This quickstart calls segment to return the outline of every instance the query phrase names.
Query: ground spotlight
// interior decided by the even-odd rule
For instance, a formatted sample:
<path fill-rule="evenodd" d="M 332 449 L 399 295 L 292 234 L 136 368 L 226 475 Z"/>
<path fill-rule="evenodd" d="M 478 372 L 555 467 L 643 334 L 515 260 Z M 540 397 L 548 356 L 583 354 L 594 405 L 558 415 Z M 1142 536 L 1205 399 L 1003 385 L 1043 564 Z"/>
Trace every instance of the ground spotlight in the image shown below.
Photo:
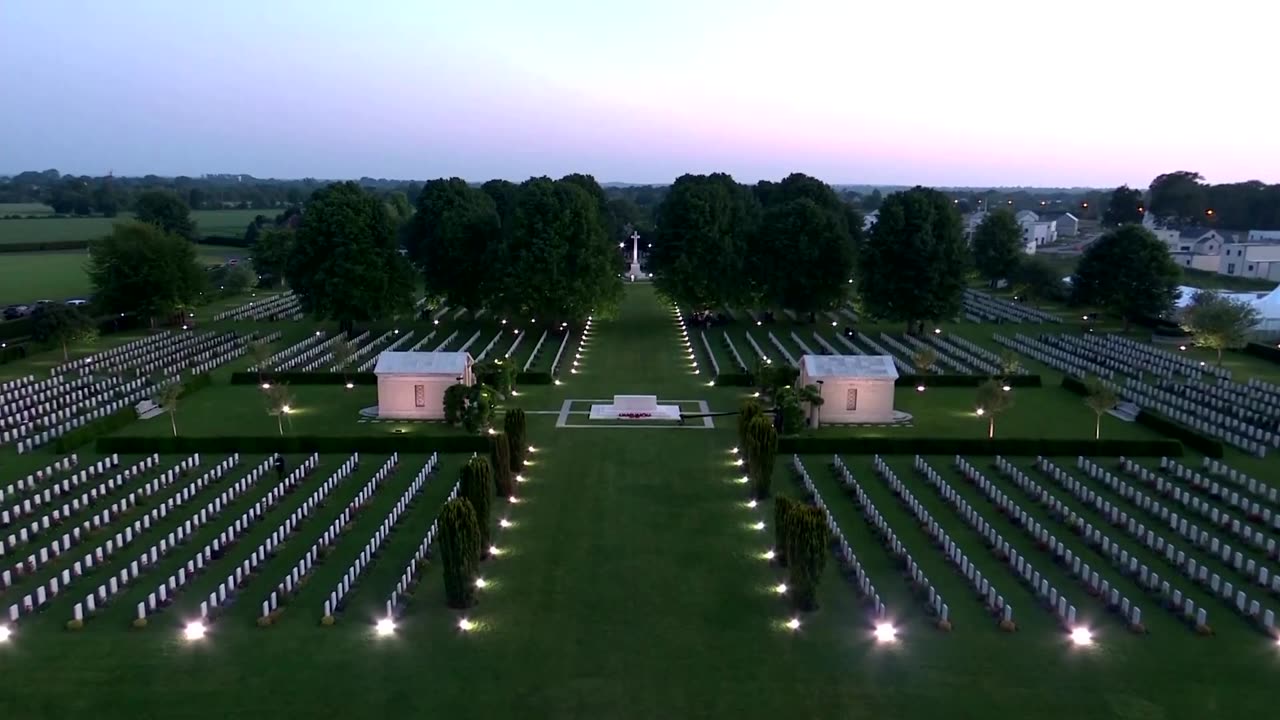
<path fill-rule="evenodd" d="M 200 640 L 205 636 L 207 629 L 203 622 L 199 621 L 192 621 L 185 626 L 183 630 L 183 636 L 185 640 L 190 641 Z"/>
<path fill-rule="evenodd" d="M 1075 627 L 1070 634 L 1071 643 L 1077 646 L 1088 646 L 1094 643 L 1092 632 L 1088 628 L 1082 627 Z"/>
<path fill-rule="evenodd" d="M 393 619 L 388 617 L 378 620 L 375 626 L 375 633 L 380 637 L 386 637 L 392 635 L 395 630 L 395 624 Z"/>
<path fill-rule="evenodd" d="M 873 633 L 877 642 L 882 643 L 890 643 L 896 641 L 897 637 L 897 630 L 893 624 L 885 622 L 876 624 Z"/>

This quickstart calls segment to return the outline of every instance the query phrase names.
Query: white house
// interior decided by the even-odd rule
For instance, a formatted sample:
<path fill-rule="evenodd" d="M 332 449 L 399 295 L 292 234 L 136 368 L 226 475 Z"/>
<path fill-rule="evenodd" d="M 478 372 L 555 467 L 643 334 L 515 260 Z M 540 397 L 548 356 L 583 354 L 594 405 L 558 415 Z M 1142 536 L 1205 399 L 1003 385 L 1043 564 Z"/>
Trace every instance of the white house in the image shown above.
<path fill-rule="evenodd" d="M 447 388 L 456 383 L 473 385 L 472 358 L 467 352 L 404 352 L 388 351 L 380 354 L 374 371 L 378 381 L 378 417 L 393 419 L 444 419 L 444 393 Z"/>
<path fill-rule="evenodd" d="M 1171 247 L 1171 252 L 1188 252 L 1200 254 L 1216 255 L 1226 239 L 1215 230 L 1202 228 L 1190 228 L 1179 231 L 1177 235 L 1176 247 Z"/>
<path fill-rule="evenodd" d="M 857 356 L 803 355 L 801 359 L 799 385 L 817 384 L 824 402 L 814 415 L 813 425 L 817 426 L 822 421 L 837 423 L 888 423 L 894 420 L 894 389 L 898 373 L 890 356 Z"/>
<path fill-rule="evenodd" d="M 863 231 L 865 232 L 870 230 L 875 225 L 878 220 L 879 211 L 875 210 L 865 215 L 863 219 Z"/>
<path fill-rule="evenodd" d="M 1079 220 L 1072 214 L 1068 212 L 1055 212 L 1048 214 L 1040 214 L 1039 220 L 1048 220 L 1052 219 L 1056 224 L 1057 235 L 1061 237 L 1077 237 L 1079 230 Z"/>
<path fill-rule="evenodd" d="M 1040 219 L 1037 213 L 1029 210 L 1020 210 L 1015 215 L 1015 219 L 1021 224 L 1029 222 L 1036 222 Z"/>
<path fill-rule="evenodd" d="M 1223 275 L 1280 281 L 1280 245 L 1271 243 L 1236 243 L 1223 245 L 1217 272 Z"/>

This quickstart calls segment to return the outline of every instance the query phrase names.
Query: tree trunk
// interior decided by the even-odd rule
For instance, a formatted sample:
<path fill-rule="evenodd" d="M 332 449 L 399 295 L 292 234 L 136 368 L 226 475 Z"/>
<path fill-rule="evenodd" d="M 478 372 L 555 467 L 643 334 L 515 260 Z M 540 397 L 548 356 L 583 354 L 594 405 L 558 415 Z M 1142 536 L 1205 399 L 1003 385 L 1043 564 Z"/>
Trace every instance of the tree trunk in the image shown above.
<path fill-rule="evenodd" d="M 283 427 L 281 415 L 277 413 L 278 431 L 281 436 L 283 435 Z"/>
<path fill-rule="evenodd" d="M 1130 330 L 1131 325 L 1129 316 L 1124 314 L 1123 319 L 1123 332 L 1127 334 Z"/>
<path fill-rule="evenodd" d="M 171 425 L 173 436 L 177 437 L 175 410 L 170 408 L 169 412 L 171 421 Z"/>
<path fill-rule="evenodd" d="M 994 415 L 989 422 L 989 436 L 988 434 L 989 439 L 994 439 Z"/>
<path fill-rule="evenodd" d="M 1223 359 L 1223 350 L 1220 346 L 1217 350 L 1217 367 L 1221 367 Z"/>
<path fill-rule="evenodd" d="M 1096 413 L 1095 436 L 1095 440 L 1100 440 L 1100 431 L 1101 413 Z"/>
<path fill-rule="evenodd" d="M 62 340 L 62 347 L 64 355 L 64 362 L 69 360 L 68 346 L 66 340 Z"/>

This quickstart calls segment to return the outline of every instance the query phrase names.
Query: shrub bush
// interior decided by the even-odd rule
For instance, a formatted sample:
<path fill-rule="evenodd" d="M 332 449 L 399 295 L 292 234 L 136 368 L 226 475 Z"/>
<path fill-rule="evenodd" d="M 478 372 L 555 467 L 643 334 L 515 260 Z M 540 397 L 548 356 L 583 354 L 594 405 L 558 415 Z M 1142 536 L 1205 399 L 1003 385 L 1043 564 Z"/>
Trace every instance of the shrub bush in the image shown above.
<path fill-rule="evenodd" d="M 456 427 L 462 422 L 463 414 L 465 409 L 468 390 L 468 386 L 461 383 L 456 383 L 447 387 L 443 397 L 443 409 L 445 422 Z"/>
<path fill-rule="evenodd" d="M 461 609 L 471 607 L 475 604 L 475 583 L 480 557 L 480 535 L 475 511 L 469 501 L 463 498 L 455 498 L 444 505 L 440 515 L 440 546 L 446 597 L 446 601 L 449 607 Z"/>
<path fill-rule="evenodd" d="M 508 498 L 514 493 L 512 466 L 510 452 L 510 442 L 505 433 L 499 433 L 490 437 L 490 455 L 492 460 L 496 492 L 499 497 Z"/>
<path fill-rule="evenodd" d="M 512 471 L 522 470 L 527 452 L 527 423 L 525 411 L 519 408 L 513 408 L 506 411 L 504 418 L 504 431 L 509 448 L 510 464 Z"/>
<path fill-rule="evenodd" d="M 787 556 L 787 548 L 789 525 L 793 512 L 798 506 L 797 502 L 788 497 L 781 496 L 775 499 L 774 510 L 774 533 L 775 537 L 774 558 L 780 566 L 786 567 L 788 563 Z"/>
<path fill-rule="evenodd" d="M 778 447 L 778 438 L 777 433 L 768 417 L 763 415 L 753 418 L 747 428 L 747 465 L 755 499 L 760 500 L 768 498 L 770 494 L 772 476 Z"/>
<path fill-rule="evenodd" d="M 829 437 L 798 436 L 779 438 L 778 450 L 782 454 L 913 455 L 977 455 L 1042 456 L 1141 457 L 1181 457 L 1184 453 L 1184 445 L 1174 440 L 1118 440 L 1023 438 L 886 437 L 865 437 L 861 436 Z"/>
<path fill-rule="evenodd" d="M 1242 351 L 1246 354 L 1266 360 L 1271 362 L 1280 364 L 1280 348 L 1274 345 L 1269 345 L 1258 343 L 1248 343 Z"/>
<path fill-rule="evenodd" d="M 790 514 L 787 523 L 787 540 L 789 576 L 788 593 L 798 611 L 811 611 L 817 609 L 816 590 L 825 566 L 828 549 L 828 529 L 822 511 L 815 507 L 799 504 Z"/>
<path fill-rule="evenodd" d="M 470 503 L 475 512 L 482 557 L 489 545 L 490 533 L 490 514 L 493 492 L 493 472 L 487 459 L 482 456 L 473 456 L 463 467 L 460 474 L 460 495 Z"/>
<path fill-rule="evenodd" d="M 750 373 L 731 373 L 721 372 L 715 378 L 715 385 L 722 387 L 755 387 L 755 379 Z"/>
<path fill-rule="evenodd" d="M 747 452 L 747 428 L 754 419 L 763 415 L 763 411 L 759 403 L 753 399 L 747 399 L 742 404 L 738 416 L 738 443 L 743 452 Z"/>
<path fill-rule="evenodd" d="M 550 372 L 520 372 L 516 374 L 516 384 L 521 386 L 526 385 L 550 385 L 555 381 Z"/>
<path fill-rule="evenodd" d="M 405 434 L 381 436 L 308 436 L 304 435 L 220 436 L 211 437 L 161 436 L 150 437 L 128 436 L 111 436 L 98 438 L 95 449 L 101 453 L 140 454 L 161 453 L 276 453 L 349 453 L 353 452 L 384 453 L 396 452 L 417 453 L 432 451 L 443 453 L 488 453 L 490 439 L 486 436 L 455 435 L 451 436 L 419 436 Z"/>

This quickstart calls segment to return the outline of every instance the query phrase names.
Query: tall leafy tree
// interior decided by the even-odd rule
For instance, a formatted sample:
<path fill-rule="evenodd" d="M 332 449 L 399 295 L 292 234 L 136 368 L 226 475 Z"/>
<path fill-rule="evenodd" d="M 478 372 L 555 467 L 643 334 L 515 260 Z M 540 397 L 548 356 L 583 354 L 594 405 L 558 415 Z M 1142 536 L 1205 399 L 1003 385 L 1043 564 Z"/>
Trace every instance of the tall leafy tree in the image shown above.
<path fill-rule="evenodd" d="M 748 302 L 748 289 L 743 282 L 749 239 L 756 231 L 760 213 L 758 201 L 750 191 L 725 174 L 708 175 L 684 175 L 677 179 L 658 206 L 656 212 L 656 235 L 649 256 L 656 287 L 679 303 L 701 310 L 721 305 Z"/>
<path fill-rule="evenodd" d="M 353 182 L 341 182 L 317 190 L 307 201 L 285 269 L 285 275 L 305 311 L 319 318 L 339 321 L 348 330 L 354 323 L 389 317 L 411 308 L 414 283 L 411 266 L 398 252 L 394 226 L 383 201 Z"/>
<path fill-rule="evenodd" d="M 294 243 L 295 231 L 286 227 L 264 229 L 258 235 L 256 242 L 252 245 L 251 252 L 254 269 L 262 279 L 264 286 L 271 287 L 279 284 L 284 278 L 285 268 Z"/>
<path fill-rule="evenodd" d="M 1124 185 L 1115 189 L 1111 195 L 1102 219 L 1104 225 L 1114 227 L 1126 224 L 1138 224 L 1142 222 L 1145 208 L 1142 191 Z"/>
<path fill-rule="evenodd" d="M 975 270 L 994 287 L 999 280 L 1009 278 L 1015 270 L 1024 251 L 1023 234 L 1022 229 L 1011 211 L 1000 209 L 989 213 L 984 217 L 975 230 L 972 240 L 972 248 Z"/>
<path fill-rule="evenodd" d="M 1207 209 L 1207 196 L 1202 176 L 1198 172 L 1178 171 L 1160 175 L 1152 181 L 1149 189 L 1150 199 L 1150 209 L 1159 218 L 1170 219 L 1178 223 L 1192 223 L 1199 222 Z"/>
<path fill-rule="evenodd" d="M 1150 232 L 1140 226 L 1126 225 L 1109 232 L 1090 245 L 1081 258 L 1072 279 L 1072 299 L 1077 304 L 1103 308 L 1123 318 L 1126 331 L 1132 319 L 1147 315 L 1158 315 L 1170 309 L 1176 297 L 1180 271 L 1168 254 L 1167 247 Z"/>
<path fill-rule="evenodd" d="M 78 308 L 58 303 L 51 303 L 39 306 L 31 313 L 31 335 L 35 340 L 61 346 L 65 360 L 69 359 L 68 345 L 72 343 L 90 340 L 96 336 L 97 328 L 91 317 Z"/>
<path fill-rule="evenodd" d="M 909 323 L 926 320 L 952 318 L 961 308 L 968 254 L 959 217 L 950 198 L 936 190 L 917 187 L 887 195 L 879 209 L 879 219 L 861 245 L 858 260 L 858 288 L 864 310 L 873 317 Z"/>
<path fill-rule="evenodd" d="M 791 309 L 800 312 L 813 312 L 830 309 L 842 304 L 848 294 L 855 261 L 854 246 L 840 208 L 823 207 L 812 199 L 801 197 L 770 206 L 765 211 L 750 255 L 749 273 L 762 300 L 771 306 Z"/>
<path fill-rule="evenodd" d="M 1214 292 L 1201 290 L 1192 297 L 1190 304 L 1180 312 L 1180 326 L 1190 334 L 1195 345 L 1216 351 L 1218 366 L 1222 364 L 1223 350 L 1243 348 L 1248 342 L 1250 332 L 1258 323 L 1261 317 L 1260 312 L 1249 303 L 1237 301 Z"/>
<path fill-rule="evenodd" d="M 167 233 L 156 226 L 140 222 L 116 223 L 110 235 L 91 242 L 88 274 L 95 293 L 95 302 L 105 311 L 111 313 L 136 313 L 152 320 L 174 313 L 178 308 L 195 304 L 206 285 L 206 277 L 198 264 L 194 245 L 183 238 Z"/>
<path fill-rule="evenodd" d="M 1012 283 L 1014 293 L 1031 301 L 1034 306 L 1039 307 L 1040 303 L 1062 301 L 1067 297 L 1062 272 L 1043 260 L 1033 256 L 1021 260 L 1013 272 Z"/>
<path fill-rule="evenodd" d="M 500 247 L 500 218 L 495 204 L 487 194 L 470 186 L 461 178 L 431 180 L 426 183 L 417 199 L 417 209 L 408 228 L 408 243 L 411 256 L 423 274 L 428 295 L 443 298 L 449 305 L 476 310 L 484 306 L 498 279 L 496 269 Z"/>
<path fill-rule="evenodd" d="M 139 193 L 134 200 L 134 215 L 138 221 L 154 225 L 169 233 L 193 241 L 196 237 L 196 224 L 190 214 L 190 208 L 185 201 L 174 192 L 162 190 L 150 190 Z"/>
<path fill-rule="evenodd" d="M 607 194 L 592 175 L 579 173 L 573 173 L 563 177 L 558 181 L 576 185 L 584 190 L 592 199 L 596 203 L 600 218 L 604 224 L 609 242 L 620 242 L 623 236 L 623 224 L 614 215 Z"/>
<path fill-rule="evenodd" d="M 509 181 L 500 179 L 495 179 L 485 182 L 480 188 L 493 202 L 499 216 L 504 235 L 515 227 L 515 211 L 518 200 L 520 185 Z"/>
<path fill-rule="evenodd" d="M 587 191 L 575 183 L 534 177 L 521 185 L 514 217 L 514 228 L 508 237 L 504 257 L 501 290 L 493 302 L 500 309 L 539 319 L 577 321 L 596 311 L 604 313 L 614 309 L 622 294 L 622 281 L 618 274 L 616 249 L 608 238 L 598 205 Z"/>

